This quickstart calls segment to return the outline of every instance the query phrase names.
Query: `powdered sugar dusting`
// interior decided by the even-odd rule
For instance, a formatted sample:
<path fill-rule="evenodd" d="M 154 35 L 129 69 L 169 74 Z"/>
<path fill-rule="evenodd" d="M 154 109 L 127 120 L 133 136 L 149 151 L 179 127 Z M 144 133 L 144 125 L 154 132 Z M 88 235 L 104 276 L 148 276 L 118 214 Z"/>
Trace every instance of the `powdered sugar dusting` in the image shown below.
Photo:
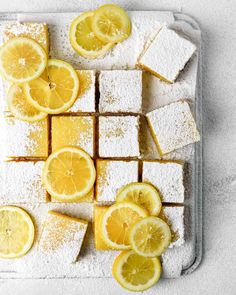
<path fill-rule="evenodd" d="M 182 147 L 200 140 L 200 136 L 197 130 L 195 122 L 189 107 L 188 103 L 184 101 L 179 101 L 163 107 L 146 114 L 148 119 L 153 133 L 163 154 L 165 154 Z"/>
<path fill-rule="evenodd" d="M 96 191 L 96 200 L 99 202 L 114 202 L 117 194 L 120 189 L 125 185 L 129 183 L 138 181 L 138 161 L 123 161 L 101 160 L 97 160 L 96 165 L 97 170 Z"/>
<path fill-rule="evenodd" d="M 166 80 L 172 83 L 175 81 L 180 72 L 184 67 L 187 62 L 191 57 L 196 49 L 195 45 L 186 39 L 179 36 L 174 30 L 168 29 L 165 25 L 158 33 L 156 37 L 150 44 L 150 45 L 142 55 L 138 62 L 140 66 L 146 69 L 150 69 L 153 73 L 158 75 L 162 77 Z"/>
<path fill-rule="evenodd" d="M 159 217 L 166 221 L 169 226 L 170 226 L 172 234 L 172 241 L 169 247 L 169 248 L 176 247 L 183 245 L 185 240 L 184 237 L 184 207 L 182 206 L 176 207 L 172 206 L 168 207 L 169 206 L 163 206 L 160 214 Z"/>
<path fill-rule="evenodd" d="M 118 71 L 112 70 L 114 71 L 103 71 L 100 73 L 99 80 L 100 97 L 99 102 L 99 113 L 114 112 L 125 112 L 142 113 L 142 71 L 133 70 L 125 71 L 118 70 Z"/>
<path fill-rule="evenodd" d="M 79 254 L 84 238 L 87 228 L 87 223 L 76 220 L 69 218 L 64 215 L 59 215 L 53 214 L 49 212 L 49 213 L 43 225 L 43 232 L 42 232 L 39 244 L 39 251 L 42 251 L 48 260 L 60 259 L 66 263 L 74 263 L 76 260 Z"/>
<path fill-rule="evenodd" d="M 105 117 L 99 116 L 99 157 L 140 157 L 139 144 L 139 116 L 115 116 Z"/>
<path fill-rule="evenodd" d="M 154 185 L 159 191 L 161 195 L 163 202 L 178 203 L 183 203 L 184 199 L 184 195 L 183 172 L 183 165 L 175 162 L 169 162 L 147 161 L 143 161 L 143 172 L 142 177 L 144 182 L 148 182 Z"/>
<path fill-rule="evenodd" d="M 35 204 L 39 203 L 46 202 L 46 191 L 43 186 L 41 180 L 42 170 L 44 163 L 42 160 L 37 162 L 6 162 L 2 164 L 2 169 L 1 173 L 3 181 L 3 190 L 0 196 L 0 204 L 6 204 L 14 202 L 19 203 L 28 203 Z"/>

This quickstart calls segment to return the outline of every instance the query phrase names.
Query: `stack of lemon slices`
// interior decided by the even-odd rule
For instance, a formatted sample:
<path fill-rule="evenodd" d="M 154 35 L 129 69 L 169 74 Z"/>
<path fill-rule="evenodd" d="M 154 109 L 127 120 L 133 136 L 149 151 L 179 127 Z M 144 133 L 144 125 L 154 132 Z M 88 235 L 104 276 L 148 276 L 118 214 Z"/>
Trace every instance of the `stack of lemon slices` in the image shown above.
<path fill-rule="evenodd" d="M 114 261 L 112 271 L 115 278 L 121 286 L 131 291 L 143 291 L 154 285 L 159 279 L 161 275 L 161 266 L 160 257 L 166 250 L 170 244 L 171 240 L 171 231 L 167 223 L 157 217 L 161 210 L 162 203 L 158 192 L 152 185 L 145 183 L 131 183 L 123 188 L 117 196 L 115 204 L 109 207 L 103 217 L 101 225 L 102 229 L 102 237 L 105 243 L 112 249 L 119 250 L 123 250 Z"/>
<path fill-rule="evenodd" d="M 65 111 L 71 107 L 77 97 L 79 89 L 79 80 L 76 72 L 70 64 L 61 60 L 51 59 L 48 60 L 47 55 L 42 47 L 35 41 L 29 38 L 19 37 L 10 40 L 3 45 L 0 50 L 0 72 L 5 79 L 11 83 L 8 93 L 7 100 L 9 109 L 14 116 L 18 119 L 29 122 L 34 122 L 42 120 L 49 114 L 57 114 Z"/>
<path fill-rule="evenodd" d="M 121 42 L 128 38 L 131 32 L 131 23 L 130 19 L 128 15 L 123 9 L 116 5 L 112 4 L 107 4 L 98 8 L 97 10 L 83 13 L 76 18 L 72 23 L 70 27 L 69 38 L 70 36 L 70 42 L 75 51 L 80 55 L 86 58 L 92 59 L 104 56 L 116 43 Z"/>

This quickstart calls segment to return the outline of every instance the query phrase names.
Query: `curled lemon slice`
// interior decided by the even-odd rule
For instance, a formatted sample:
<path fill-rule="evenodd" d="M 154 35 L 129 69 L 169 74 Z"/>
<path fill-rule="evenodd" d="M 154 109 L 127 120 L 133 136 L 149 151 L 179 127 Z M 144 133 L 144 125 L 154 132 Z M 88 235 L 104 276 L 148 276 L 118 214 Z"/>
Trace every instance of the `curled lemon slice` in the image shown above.
<path fill-rule="evenodd" d="M 107 52 L 109 50 L 113 47 L 113 44 L 111 43 L 104 42 L 97 38 L 94 33 L 92 27 L 92 20 L 95 12 L 85 12 L 80 15 L 71 23 L 69 35 L 71 45 L 76 52 L 80 55 L 86 58 L 95 58 L 104 56 Z"/>
<path fill-rule="evenodd" d="M 160 278 L 162 270 L 160 259 L 156 257 L 154 258 L 149 258 L 143 257 L 137 254 L 133 251 L 122 251 L 116 258 L 113 264 L 112 271 L 114 277 L 121 286 L 126 289 L 130 291 L 137 291 L 135 292 L 143 291 L 148 289 L 158 282 Z"/>
<path fill-rule="evenodd" d="M 140 255 L 146 257 L 152 257 L 159 256 L 164 253 L 170 244 L 171 240 L 171 231 L 169 227 L 166 222 L 161 219 L 157 217 L 151 217 L 151 216 L 141 220 L 134 224 L 134 225 L 130 231 L 130 242 L 133 250 Z"/>
<path fill-rule="evenodd" d="M 160 213 L 162 205 L 160 196 L 157 190 L 151 185 L 147 183 L 143 183 L 139 182 L 141 183 L 131 183 L 122 188 L 118 194 L 116 198 L 117 203 L 118 202 L 133 202 L 138 205 L 146 209 L 150 214 L 151 215 L 157 215 Z"/>
<path fill-rule="evenodd" d="M 147 211 L 143 208 L 133 203 L 127 202 L 119 203 L 113 205 L 108 208 L 103 217 L 101 224 L 102 231 L 102 235 L 103 239 L 107 245 L 114 249 L 120 250 L 129 249 L 131 248 L 129 238 L 129 233 L 131 226 L 135 223 L 148 215 Z"/>
<path fill-rule="evenodd" d="M 35 232 L 34 225 L 31 218 L 28 213 L 24 210 L 18 207 L 12 206 L 0 206 L 0 258 L 16 258 L 25 255 L 29 251 L 32 246 L 34 239 Z"/>
<path fill-rule="evenodd" d="M 9 89 L 8 91 L 7 98 L 8 107 L 10 111 L 17 119 L 29 122 L 34 122 L 43 120 L 47 115 L 47 113 L 43 112 L 42 112 L 37 109 L 31 104 L 30 104 L 26 98 L 23 86 L 19 84 L 12 84 Z"/>
<path fill-rule="evenodd" d="M 95 12 L 92 21 L 92 28 L 95 34 L 98 38 L 104 42 L 110 42 L 115 43 L 120 42 L 128 38 L 131 32 L 131 22 L 129 17 L 127 13 L 120 7 L 114 4 L 107 4 L 98 8 Z"/>
<path fill-rule="evenodd" d="M 0 49 L 0 71 L 4 78 L 12 82 L 17 83 L 22 83 L 30 81 L 35 79 L 39 77 L 43 72 L 46 67 L 47 63 L 47 56 L 43 48 L 35 41 L 31 39 L 23 37 L 17 37 L 19 38 L 14 38 L 5 43 Z"/>
<path fill-rule="evenodd" d="M 58 150 L 50 155 L 46 161 L 43 170 L 42 180 L 45 187 L 49 194 L 54 198 L 60 201 L 67 202 L 72 202 L 77 201 L 88 194 L 91 190 L 94 184 L 96 174 L 94 164 L 92 160 L 88 154 L 82 150 L 78 148 L 72 147 L 66 147 Z"/>
<path fill-rule="evenodd" d="M 25 84 L 25 90 L 26 96 L 28 100 L 34 107 L 40 111 L 45 112 L 51 114 L 56 114 L 64 112 L 72 106 L 78 95 L 79 87 L 79 81 L 78 76 L 76 72 L 70 64 L 61 60 L 51 59 L 48 62 L 48 72 L 39 78 Z"/>

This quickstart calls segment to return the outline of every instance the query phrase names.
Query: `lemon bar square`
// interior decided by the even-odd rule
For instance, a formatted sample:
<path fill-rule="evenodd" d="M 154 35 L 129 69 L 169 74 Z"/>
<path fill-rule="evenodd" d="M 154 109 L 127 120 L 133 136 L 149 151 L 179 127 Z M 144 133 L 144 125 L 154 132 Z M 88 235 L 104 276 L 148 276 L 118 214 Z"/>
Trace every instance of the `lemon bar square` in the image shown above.
<path fill-rule="evenodd" d="M 102 233 L 101 226 L 102 219 L 109 206 L 94 206 L 94 215 L 93 219 L 94 237 L 94 241 L 96 250 L 112 250 L 112 248 L 106 244 L 102 237 Z"/>
<path fill-rule="evenodd" d="M 87 221 L 76 218 L 71 217 L 54 211 L 49 211 L 43 226 L 41 237 L 39 243 L 39 249 L 44 253 L 52 258 L 62 259 L 66 263 L 74 263 L 77 259 L 80 252 L 81 248 L 87 229 L 88 225 Z"/>
<path fill-rule="evenodd" d="M 175 31 L 164 26 L 158 33 L 155 38 L 150 44 L 143 52 L 138 60 L 138 65 L 142 68 L 150 72 L 162 80 L 170 83 L 174 83 L 180 72 L 192 56 L 196 49 L 196 47 L 193 43 L 177 34 Z"/>
<path fill-rule="evenodd" d="M 17 37 L 25 37 L 30 38 L 34 40 L 40 44 L 44 49 L 47 54 L 48 54 L 49 50 L 49 42 L 48 25 L 45 23 L 25 22 L 20 22 L 12 21 L 14 22 L 9 22 L 4 26 L 3 31 L 3 42 L 6 42 L 11 39 Z"/>
<path fill-rule="evenodd" d="M 4 118 L 1 118 L 2 125 L 3 139 L 3 153 L 6 158 L 27 157 L 39 157 L 39 158 L 48 156 L 48 121 L 47 119 L 37 122 L 32 123 L 21 121 L 13 117 L 8 117 Z"/>
<path fill-rule="evenodd" d="M 184 167 L 183 163 L 176 162 L 172 161 L 144 161 L 142 171 L 142 178 L 143 182 L 147 182 L 152 184 L 157 188 L 161 195 L 163 202 L 172 203 L 183 203 L 184 199 L 184 195 L 183 172 L 183 167 Z"/>
<path fill-rule="evenodd" d="M 75 72 L 77 72 L 79 80 L 79 93 L 78 97 L 70 109 L 65 112 L 67 113 L 85 113 L 83 112 L 94 113 L 95 111 L 95 82 L 96 78 L 94 70 L 78 70 Z"/>
<path fill-rule="evenodd" d="M 96 180 L 96 200 L 99 202 L 114 202 L 117 194 L 120 189 L 127 184 L 138 181 L 138 161 L 126 161 L 110 160 L 98 159 L 96 162 L 96 169 L 97 173 Z"/>
<path fill-rule="evenodd" d="M 165 221 L 170 227 L 172 235 L 172 240 L 170 245 L 169 248 L 178 247 L 184 244 L 185 240 L 184 235 L 184 206 L 168 206 L 164 205 L 158 217 L 159 217 Z"/>
<path fill-rule="evenodd" d="M 44 161 L 39 161 L 35 162 L 31 161 L 23 162 L 16 162 L 12 161 L 10 162 L 5 162 L 2 167 L 3 171 L 3 193 L 0 197 L 0 203 L 27 203 L 31 204 L 44 203 L 47 201 L 47 194 L 41 180 L 42 170 L 44 165 Z"/>
<path fill-rule="evenodd" d="M 52 152 L 62 147 L 69 146 L 74 146 L 79 147 L 85 151 L 91 156 L 94 157 L 94 136 L 95 122 L 95 118 L 91 116 L 56 116 L 52 117 L 51 126 L 51 136 Z"/>
<path fill-rule="evenodd" d="M 99 107 L 99 113 L 117 113 L 121 112 L 126 113 L 142 113 L 142 71 L 136 70 L 112 70 L 110 71 L 102 71 L 99 76 L 99 88 L 100 92 Z"/>
<path fill-rule="evenodd" d="M 99 119 L 99 156 L 105 158 L 114 158 L 121 157 L 125 158 L 138 157 L 140 156 L 139 139 L 139 116 L 100 116 Z"/>
<path fill-rule="evenodd" d="M 192 143 L 200 141 L 200 135 L 197 129 L 197 127 L 189 106 L 186 101 L 179 101 L 165 106 L 155 110 L 146 114 L 147 118 L 151 131 L 153 137 L 156 143 L 158 149 L 161 155 L 164 155 Z"/>

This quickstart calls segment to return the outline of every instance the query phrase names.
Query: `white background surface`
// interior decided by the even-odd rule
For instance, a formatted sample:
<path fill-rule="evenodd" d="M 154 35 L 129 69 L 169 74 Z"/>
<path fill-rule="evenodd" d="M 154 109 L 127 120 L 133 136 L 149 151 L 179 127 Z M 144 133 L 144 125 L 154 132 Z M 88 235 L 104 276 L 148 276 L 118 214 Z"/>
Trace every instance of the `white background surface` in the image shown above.
<path fill-rule="evenodd" d="M 236 0 L 155 0 L 124 1 L 113 1 L 128 9 L 145 10 L 168 10 L 179 11 L 189 14 L 197 20 L 203 32 L 204 45 L 203 60 L 203 70 L 204 150 L 204 258 L 200 267 L 192 275 L 175 280 L 163 280 L 155 287 L 143 294 L 180 295 L 190 294 L 195 295 L 236 295 L 236 289 L 236 57 Z M 125 292 L 111 279 L 103 280 L 99 279 L 65 280 L 0 280 L 0 295 L 59 295 L 63 294 L 72 295 L 106 295 L 135 294 Z M 60 12 L 67 11 L 77 11 L 96 8 L 99 4 L 108 3 L 108 1 L 62 0 L 0 0 L 0 12 L 56 11 Z"/>

